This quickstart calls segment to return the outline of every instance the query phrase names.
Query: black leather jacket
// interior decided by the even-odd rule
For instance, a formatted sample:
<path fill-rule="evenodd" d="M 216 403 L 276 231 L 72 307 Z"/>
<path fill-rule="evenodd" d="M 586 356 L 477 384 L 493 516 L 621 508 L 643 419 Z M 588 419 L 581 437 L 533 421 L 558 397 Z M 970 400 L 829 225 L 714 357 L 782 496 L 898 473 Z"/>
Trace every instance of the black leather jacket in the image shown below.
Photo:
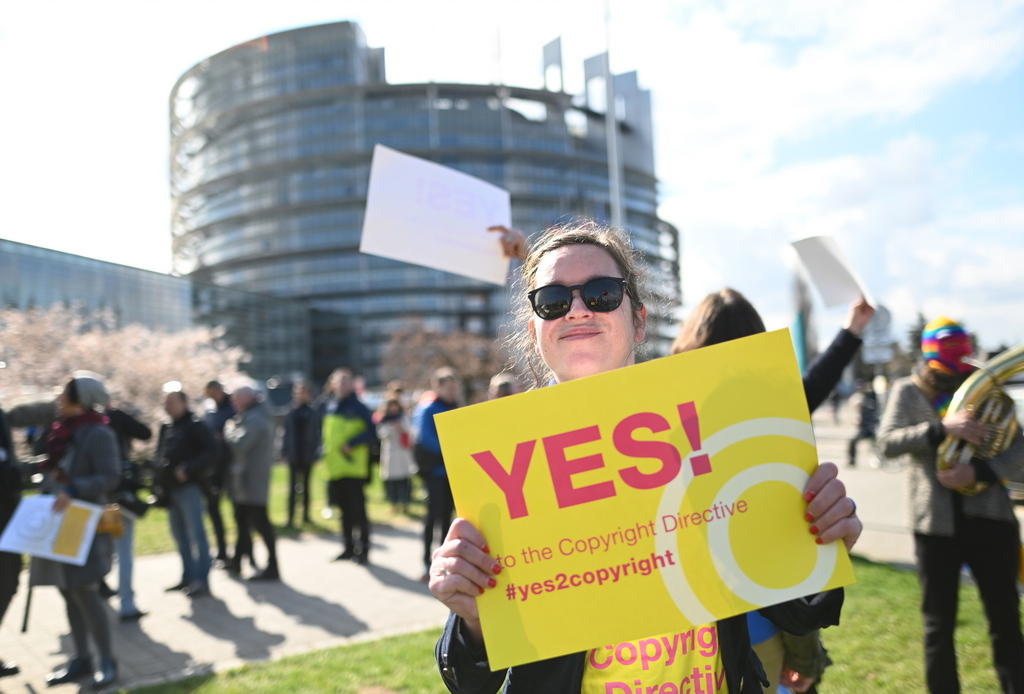
<path fill-rule="evenodd" d="M 166 490 L 174 489 L 180 485 L 175 475 L 175 468 L 183 466 L 189 483 L 206 484 L 217 456 L 217 447 L 211 429 L 204 423 L 197 420 L 190 411 L 180 418 L 161 427 L 157 453 L 160 465 L 157 479 Z"/>
<path fill-rule="evenodd" d="M 504 694 L 566 694 L 580 691 L 586 662 L 586 653 L 578 653 L 513 667 L 505 671 L 491 672 L 487 662 L 486 650 L 468 642 L 462 632 L 462 621 L 453 614 L 449 618 L 435 649 L 435 656 L 444 682 L 452 694 L 493 694 L 501 689 Z M 761 694 L 767 683 L 761 663 L 751 647 L 745 614 L 718 621 L 718 640 L 729 693 L 738 694 Z M 759 611 L 783 630 L 796 634 L 805 634 L 815 629 L 838 624 L 844 596 L 844 590 L 841 588 L 763 608 Z"/>

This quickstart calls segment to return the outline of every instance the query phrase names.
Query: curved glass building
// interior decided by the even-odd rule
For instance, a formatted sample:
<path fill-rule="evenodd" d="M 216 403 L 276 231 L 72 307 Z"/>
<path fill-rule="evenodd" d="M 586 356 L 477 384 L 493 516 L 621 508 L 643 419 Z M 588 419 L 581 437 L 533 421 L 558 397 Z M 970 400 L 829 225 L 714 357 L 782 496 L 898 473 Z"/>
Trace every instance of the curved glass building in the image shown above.
<path fill-rule="evenodd" d="M 507 312 L 507 292 L 491 285 L 358 252 L 371 154 L 378 143 L 458 169 L 510 190 L 514 225 L 531 233 L 575 216 L 610 218 L 603 106 L 556 90 L 468 84 L 387 84 L 383 49 L 369 47 L 358 24 L 341 22 L 281 32 L 241 44 L 206 59 L 181 76 L 170 95 L 172 210 L 175 270 L 202 281 L 287 298 L 302 299 L 332 316 L 314 328 L 314 378 L 338 364 L 351 365 L 375 383 L 380 360 L 391 334 L 415 321 L 428 330 L 497 335 Z M 652 269 L 663 305 L 651 336 L 655 352 L 665 353 L 670 339 L 668 319 L 680 302 L 678 230 L 657 217 L 649 93 L 638 87 L 635 73 L 615 76 L 623 170 L 624 223 Z M 587 60 L 587 78 L 597 78 L 598 60 Z"/>

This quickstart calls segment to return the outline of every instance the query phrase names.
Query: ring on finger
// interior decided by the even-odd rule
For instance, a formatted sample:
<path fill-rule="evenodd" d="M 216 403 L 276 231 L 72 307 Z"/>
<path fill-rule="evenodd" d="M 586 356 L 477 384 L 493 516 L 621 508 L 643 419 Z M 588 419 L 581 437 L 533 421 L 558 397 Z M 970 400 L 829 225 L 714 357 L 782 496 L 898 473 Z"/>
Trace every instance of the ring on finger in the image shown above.
<path fill-rule="evenodd" d="M 857 506 L 855 501 L 851 498 L 849 500 L 851 504 L 851 512 L 847 515 L 851 517 L 856 515 L 857 510 Z"/>

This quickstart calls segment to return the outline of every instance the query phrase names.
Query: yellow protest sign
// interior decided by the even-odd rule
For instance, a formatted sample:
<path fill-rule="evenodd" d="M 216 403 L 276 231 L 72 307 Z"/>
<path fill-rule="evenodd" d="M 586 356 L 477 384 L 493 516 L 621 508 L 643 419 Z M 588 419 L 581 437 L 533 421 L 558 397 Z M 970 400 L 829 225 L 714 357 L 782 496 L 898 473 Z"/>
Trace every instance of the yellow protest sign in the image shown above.
<path fill-rule="evenodd" d="M 613 643 L 676 631 L 853 582 L 852 568 L 842 543 L 817 545 L 805 519 L 802 489 L 818 461 L 802 382 L 787 330 L 758 335 L 438 415 L 435 419 L 459 515 L 480 528 L 503 568 L 496 586 L 477 599 L 491 667 L 497 669 Z"/>
<path fill-rule="evenodd" d="M 66 511 L 62 522 L 53 544 L 52 550 L 54 554 L 72 557 L 77 555 L 88 528 L 92 513 L 90 509 L 79 506 L 71 505 Z"/>

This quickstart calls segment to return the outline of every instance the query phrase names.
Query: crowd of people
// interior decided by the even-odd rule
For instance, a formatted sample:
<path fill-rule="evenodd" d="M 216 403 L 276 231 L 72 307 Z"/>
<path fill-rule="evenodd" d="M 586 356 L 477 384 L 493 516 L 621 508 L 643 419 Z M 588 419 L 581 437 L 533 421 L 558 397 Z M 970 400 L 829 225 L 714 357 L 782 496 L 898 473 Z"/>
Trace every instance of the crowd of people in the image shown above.
<path fill-rule="evenodd" d="M 166 422 L 159 427 L 151 486 L 153 502 L 168 509 L 169 528 L 181 558 L 181 579 L 167 588 L 198 600 L 209 594 L 213 567 L 253 581 L 282 581 L 275 528 L 268 515 L 272 466 L 280 458 L 288 465 L 287 527 L 311 523 L 311 471 L 322 460 L 327 480 L 327 504 L 340 512 L 340 561 L 370 563 L 372 525 L 365 490 L 376 461 L 388 503 L 398 515 L 408 512 L 417 475 L 425 492 L 422 581 L 452 611 L 436 652 L 443 682 L 451 692 L 605 692 L 610 681 L 675 682 L 688 667 L 707 668 L 721 674 L 728 692 L 814 691 L 830 661 L 818 630 L 838 624 L 845 595 L 839 588 L 709 624 L 721 647 L 710 663 L 693 654 L 657 673 L 623 665 L 613 671 L 594 667 L 593 653 L 583 652 L 491 672 L 475 598 L 496 585 L 497 564 L 480 529 L 454 515 L 454 502 L 434 417 L 464 404 L 458 372 L 440 368 L 414 405 L 404 384 L 391 382 L 376 412 L 362 401 L 352 369 L 337 368 L 318 395 L 310 382 L 297 382 L 278 437 L 275 418 L 258 390 L 246 385 L 229 390 L 215 380 L 206 384 L 204 413 L 175 383 L 164 385 Z M 950 397 L 969 372 L 970 341 L 960 324 L 940 318 L 925 329 L 921 367 L 912 378 L 896 381 L 879 423 L 878 402 L 861 388 L 857 437 L 851 442 L 849 464 L 854 466 L 857 441 L 869 437 L 886 456 L 905 458 L 910 472 L 914 537 L 924 597 L 926 680 L 930 692 L 959 692 L 953 636 L 960 565 L 968 564 L 979 586 L 989 622 L 997 674 L 1004 692 L 1024 692 L 1024 655 L 1016 580 L 1019 529 L 1001 480 L 1011 467 L 1024 467 L 1024 441 L 1019 434 L 1011 449 L 994 459 L 939 471 L 936 448 L 948 435 L 979 443 L 988 432 L 966 412 L 946 413 Z M 57 586 L 65 603 L 74 651 L 66 664 L 51 673 L 49 685 L 89 679 L 100 689 L 117 680 L 117 666 L 104 600 L 117 595 L 123 622 L 143 618 L 131 589 L 134 524 L 148 506 L 138 492 L 148 486 L 131 460 L 132 442 L 152 437 L 148 425 L 114 407 L 100 375 L 78 372 L 64 384 L 55 405 L 13 408 L 0 424 L 0 529 L 16 507 L 21 483 L 9 425 L 46 430 L 35 444 L 43 455 L 41 492 L 54 495 L 54 511 L 62 511 L 76 499 L 119 508 L 105 530 L 107 512 L 82 567 L 32 558 L 32 584 Z M 588 221 L 548 230 L 531 245 L 515 230 L 497 226 L 506 254 L 523 262 L 512 348 L 528 387 L 544 387 L 634 364 L 645 339 L 649 296 L 642 267 L 625 236 Z M 765 325 L 751 301 L 727 287 L 704 298 L 681 326 L 672 351 L 678 354 L 765 331 Z M 807 482 L 805 520 L 820 543 L 856 544 L 863 526 L 833 463 L 822 463 Z M 803 376 L 809 411 L 825 403 L 854 357 L 874 310 L 863 298 L 852 305 L 844 326 Z M 0 553 L 0 620 L 17 588 L 22 558 Z M 524 385 L 509 371 L 492 379 L 487 398 L 513 395 Z M 231 549 L 220 509 L 228 498 L 237 530 Z M 990 483 L 982 492 L 968 497 L 958 491 L 978 480 Z M 119 566 L 117 591 L 105 585 L 115 555 Z M 257 565 L 252 534 L 261 538 L 267 562 Z M 0 676 L 17 672 L 16 666 L 0 661 Z M 214 544 L 207 537 L 205 518 L 213 528 Z"/>
<path fill-rule="evenodd" d="M 259 390 L 245 384 L 228 392 L 218 380 L 208 382 L 203 393 L 204 412 L 176 381 L 164 384 L 164 422 L 158 427 L 152 463 L 145 468 L 132 458 L 133 442 L 152 439 L 151 427 L 125 410 L 113 406 L 101 375 L 78 371 L 64 385 L 55 403 L 38 402 L 0 411 L 0 532 L 6 525 L 19 502 L 26 469 L 36 470 L 43 479 L 37 491 L 55 496 L 54 511 L 64 511 L 74 499 L 102 505 L 106 510 L 83 567 L 31 558 L 31 585 L 56 585 L 64 599 L 74 652 L 46 681 L 50 686 L 91 678 L 95 688 L 106 688 L 118 678 L 105 601 L 116 597 L 120 622 L 134 622 L 144 617 L 132 588 L 135 526 L 152 504 L 167 509 L 169 531 L 181 560 L 181 579 L 166 588 L 197 599 L 210 594 L 210 571 L 217 568 L 252 581 L 281 581 L 275 528 L 268 514 L 272 468 L 277 459 L 288 463 L 287 529 L 312 524 L 310 482 L 314 465 L 322 459 L 327 479 L 327 505 L 339 509 L 342 549 L 336 559 L 368 564 L 372 529 L 366 506 L 365 489 L 375 462 L 394 515 L 408 517 L 413 499 L 413 478 L 419 473 L 426 491 L 424 526 L 424 566 L 429 567 L 431 549 L 447 534 L 454 508 L 433 416 L 461 403 L 459 376 L 451 369 L 438 370 L 416 408 L 408 406 L 404 385 L 390 382 L 381 407 L 373 413 L 356 393 L 354 373 L 340 367 L 331 374 L 319 396 L 308 380 L 294 383 L 291 403 L 279 426 Z M 17 591 L 22 557 L 0 551 L 0 619 Z M 32 441 L 42 460 L 37 469 L 18 463 L 11 427 L 45 432 Z M 517 391 L 514 377 L 502 373 L 494 381 L 494 397 Z M 222 510 L 226 498 L 236 527 L 233 547 L 229 545 Z M 266 563 L 258 567 L 253 547 L 254 533 L 264 542 Z M 17 665 L 0 660 L 0 676 L 17 674 Z M 118 568 L 116 590 L 106 583 L 115 559 Z M 213 544 L 207 534 L 207 518 L 214 533 Z"/>

